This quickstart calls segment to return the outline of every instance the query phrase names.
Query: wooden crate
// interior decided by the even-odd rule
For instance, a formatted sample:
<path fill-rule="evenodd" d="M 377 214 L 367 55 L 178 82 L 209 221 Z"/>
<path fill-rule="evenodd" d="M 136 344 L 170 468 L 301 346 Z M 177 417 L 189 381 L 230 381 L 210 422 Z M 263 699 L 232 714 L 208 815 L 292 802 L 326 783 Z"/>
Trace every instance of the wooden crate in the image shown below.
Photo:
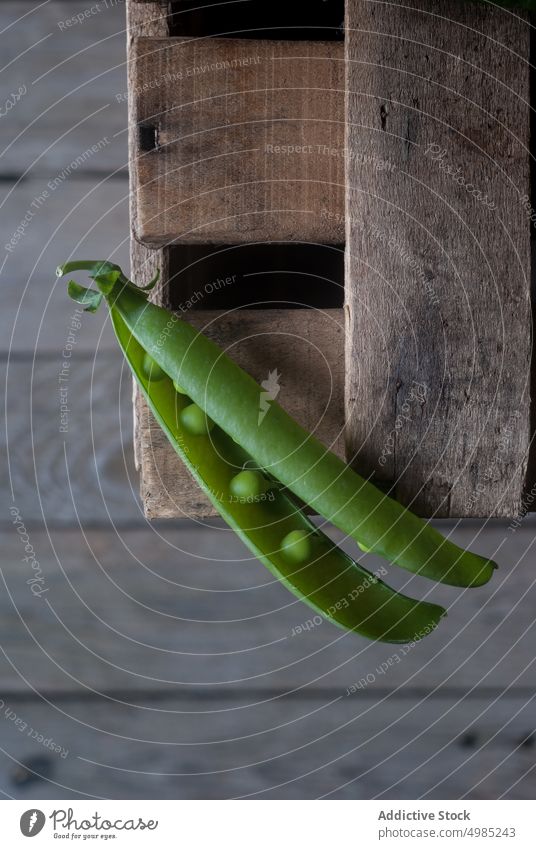
<path fill-rule="evenodd" d="M 131 57 L 137 82 L 134 119 L 139 132 L 137 159 L 138 210 L 135 237 L 147 245 L 159 248 L 175 243 L 237 244 L 246 241 L 324 241 L 336 243 L 344 242 L 344 59 L 341 43 L 313 43 L 235 39 L 139 38 L 134 42 Z"/>
<path fill-rule="evenodd" d="M 295 40 L 297 30 L 241 34 L 230 12 L 223 37 L 214 37 L 209 8 L 189 32 L 185 4 L 164 4 L 132 0 L 128 3 L 132 260 L 134 277 L 144 281 L 158 265 L 164 273 L 155 300 L 179 310 L 222 345 L 260 381 L 276 368 L 281 377 L 280 401 L 308 429 L 422 515 L 443 517 L 514 516 L 531 504 L 529 464 L 531 362 L 529 104 L 529 29 L 526 16 L 466 0 L 416 1 L 409 7 L 347 0 L 344 40 Z M 140 397 L 136 398 L 136 448 L 147 516 L 211 516 L 214 512 L 171 450 Z M 332 258 L 345 244 L 345 278 L 339 281 Z M 262 275 L 267 249 L 275 256 L 269 278 Z M 311 266 L 311 272 L 299 272 L 300 257 Z"/>

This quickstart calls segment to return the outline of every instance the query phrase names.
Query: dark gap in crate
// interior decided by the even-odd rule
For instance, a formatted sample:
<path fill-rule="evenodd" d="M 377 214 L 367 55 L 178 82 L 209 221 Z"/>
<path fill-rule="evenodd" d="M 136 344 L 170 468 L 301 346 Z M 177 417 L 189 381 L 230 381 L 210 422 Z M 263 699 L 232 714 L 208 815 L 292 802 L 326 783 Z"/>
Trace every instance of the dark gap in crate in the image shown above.
<path fill-rule="evenodd" d="M 169 282 L 168 301 L 172 309 L 181 310 L 275 309 L 342 308 L 344 300 L 344 246 L 316 245 L 293 242 L 287 243 L 229 245 L 184 245 L 169 247 Z"/>
<path fill-rule="evenodd" d="M 171 36 L 197 37 L 204 36 L 289 40 L 344 40 L 344 0 L 312 0 L 305 6 L 290 0 L 271 0 L 239 0 L 235 2 L 201 2 L 197 0 L 181 0 L 170 3 L 169 31 Z"/>
<path fill-rule="evenodd" d="M 149 152 L 155 150 L 158 146 L 158 130 L 156 124 L 140 123 L 138 126 L 138 147 L 141 152 Z"/>

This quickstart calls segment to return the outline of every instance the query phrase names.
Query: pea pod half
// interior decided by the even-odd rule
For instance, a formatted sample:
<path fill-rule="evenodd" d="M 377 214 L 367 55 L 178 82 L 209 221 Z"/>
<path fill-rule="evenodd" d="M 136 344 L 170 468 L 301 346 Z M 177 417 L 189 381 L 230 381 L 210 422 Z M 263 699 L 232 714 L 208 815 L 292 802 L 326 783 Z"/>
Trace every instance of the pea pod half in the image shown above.
<path fill-rule="evenodd" d="M 69 263 L 57 271 L 61 274 L 80 268 L 89 270 L 100 292 L 92 292 L 77 286 L 71 293 L 92 310 L 104 296 L 144 351 L 148 352 L 169 378 L 178 384 L 197 405 L 263 469 L 321 515 L 356 540 L 365 550 L 372 551 L 409 570 L 442 582 L 458 586 L 477 586 L 489 580 L 495 566 L 492 561 L 461 549 L 445 538 L 429 524 L 383 493 L 346 465 L 299 425 L 274 401 L 260 417 L 261 387 L 209 339 L 183 320 L 146 300 L 146 295 L 125 278 L 118 267 L 108 263 L 88 263 Z"/>

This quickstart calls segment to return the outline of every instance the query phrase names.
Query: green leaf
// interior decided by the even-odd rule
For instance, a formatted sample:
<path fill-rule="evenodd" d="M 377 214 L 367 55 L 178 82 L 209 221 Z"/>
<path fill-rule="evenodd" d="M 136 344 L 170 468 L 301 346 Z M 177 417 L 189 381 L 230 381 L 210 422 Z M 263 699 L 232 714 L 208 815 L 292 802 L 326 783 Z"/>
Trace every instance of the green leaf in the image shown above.
<path fill-rule="evenodd" d="M 91 313 L 96 312 L 99 307 L 103 297 L 103 295 L 95 290 L 84 287 L 72 280 L 68 282 L 67 288 L 69 296 L 76 302 L 84 306 L 84 310 Z"/>

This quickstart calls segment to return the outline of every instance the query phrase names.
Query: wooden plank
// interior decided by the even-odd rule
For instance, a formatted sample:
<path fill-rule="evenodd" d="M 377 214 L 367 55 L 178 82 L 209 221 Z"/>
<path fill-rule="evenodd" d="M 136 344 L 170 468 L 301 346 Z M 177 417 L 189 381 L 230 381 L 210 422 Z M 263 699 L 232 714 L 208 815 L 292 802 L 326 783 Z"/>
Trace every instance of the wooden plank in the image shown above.
<path fill-rule="evenodd" d="M 3 516 L 8 517 L 12 485 L 17 506 L 28 523 L 44 521 L 69 524 L 114 521 L 134 521 L 142 518 L 137 495 L 137 477 L 132 465 L 132 428 L 130 408 L 131 383 L 129 370 L 118 350 L 86 355 L 77 351 L 78 326 L 93 318 L 88 314 L 79 314 L 71 304 L 72 323 L 67 321 L 58 338 L 54 356 L 40 356 L 34 362 L 32 354 L 3 363 L 0 369 L 6 390 L 6 421 L 0 437 L 0 449 L 4 463 L 9 462 L 9 473 L 2 491 Z M 95 324 L 95 341 L 98 345 L 98 324 Z"/>
<path fill-rule="evenodd" d="M 140 3 L 135 0 L 127 0 L 127 54 L 128 86 L 130 94 L 128 120 L 129 132 L 128 137 L 129 161 L 132 165 L 136 157 L 137 143 L 136 115 L 137 107 L 133 95 L 137 80 L 135 45 L 141 36 L 165 37 L 168 33 L 167 9 L 159 2 L 150 2 Z M 136 201 L 139 191 L 138 174 L 136 168 L 130 167 L 130 196 L 131 244 L 131 268 L 133 276 L 137 279 L 151 278 L 158 268 L 161 273 L 161 283 L 152 294 L 153 301 L 166 306 L 167 264 L 167 255 L 161 250 L 151 251 L 135 241 L 134 234 L 138 228 L 138 205 Z"/>
<path fill-rule="evenodd" d="M 15 189 L 11 183 L 0 184 L 0 200 L 5 221 L 4 244 L 9 241 L 30 210 L 29 224 L 23 227 L 23 235 L 6 255 L 2 276 L 3 305 L 0 311 L 0 355 L 34 352 L 39 356 L 52 354 L 60 361 L 62 348 L 68 334 L 75 305 L 66 295 L 66 279 L 54 279 L 55 267 L 71 258 L 108 258 L 128 269 L 128 186 L 126 181 L 102 181 L 99 176 L 70 177 L 44 198 L 48 177 L 24 180 Z M 96 315 L 85 314 L 76 333 L 76 352 L 117 349 L 117 345 L 105 310 L 101 309 Z"/>
<path fill-rule="evenodd" d="M 0 784 L 15 799 L 96 797 L 101 798 L 213 799 L 244 797 L 306 799 L 327 796 L 343 799 L 383 797 L 389 799 L 428 798 L 436 799 L 489 798 L 533 799 L 534 748 L 528 736 L 534 725 L 533 702 L 529 696 L 459 698 L 448 695 L 422 701 L 421 697 L 391 698 L 378 704 L 358 698 L 330 699 L 271 698 L 240 710 L 234 701 L 210 692 L 187 701 L 177 696 L 153 702 L 144 710 L 108 700 L 59 701 L 51 705 L 5 699 L 10 718 L 0 716 Z M 60 747 L 60 752 L 52 751 L 31 736 L 32 731 Z"/>
<path fill-rule="evenodd" d="M 343 397 L 344 333 L 342 310 L 243 310 L 220 314 L 209 311 L 189 310 L 188 320 L 212 338 L 260 383 L 267 378 L 269 371 L 278 370 L 281 388 L 278 400 L 298 421 L 339 454 L 343 454 L 344 401 Z M 138 435 L 138 456 L 141 460 L 141 494 L 145 512 L 149 518 L 191 517 L 196 518 L 216 515 L 215 509 L 199 488 L 173 450 L 143 401 L 137 407 Z"/>
<path fill-rule="evenodd" d="M 104 174 L 120 171 L 127 177 L 126 134 L 127 113 L 126 94 L 126 71 L 124 61 L 125 15 L 123 3 L 102 3 L 94 13 L 73 24 L 72 20 L 88 11 L 87 0 L 72 0 L 68 3 L 48 2 L 39 6 L 25 0 L 3 0 L 2 5 L 3 36 L 2 43 L 2 63 L 5 69 L 0 78 L 0 103 L 1 109 L 14 92 L 22 94 L 8 113 L 0 119 L 0 174 L 19 175 L 28 170 L 32 176 L 51 178 L 71 167 L 73 172 L 89 171 Z"/>
<path fill-rule="evenodd" d="M 173 243 L 207 242 L 232 244 L 248 241 L 300 240 L 332 243 L 343 242 L 343 179 L 344 157 L 343 130 L 343 54 L 338 42 L 305 42 L 222 39 L 139 38 L 132 47 L 135 70 L 130 82 L 138 131 L 138 147 L 133 164 L 137 174 L 137 205 L 136 237 L 153 248 Z"/>
<path fill-rule="evenodd" d="M 130 253 L 131 275 L 135 281 L 151 279 L 158 268 L 161 274 L 161 282 L 151 294 L 151 300 L 167 307 L 168 255 L 164 250 L 153 251 L 136 241 L 134 234 L 137 229 L 137 208 L 138 182 L 136 170 L 131 166 L 136 154 L 137 138 L 135 108 L 132 96 L 130 97 L 128 111 L 128 136 L 130 191 Z M 148 2 L 140 3 L 135 0 L 127 0 L 127 73 L 129 90 L 132 91 L 135 85 L 136 72 L 133 57 L 133 46 L 135 39 L 145 36 L 164 37 L 168 35 L 168 25 L 167 8 L 158 2 Z M 132 400 L 133 404 L 133 435 L 134 461 L 136 470 L 140 472 L 143 488 L 142 456 L 140 446 L 140 427 L 146 404 L 133 380 Z"/>
<path fill-rule="evenodd" d="M 29 697 L 33 688 L 55 699 L 65 693 L 91 695 L 129 692 L 137 704 L 148 705 L 155 691 L 169 697 L 189 698 L 225 690 L 238 706 L 289 691 L 312 695 L 329 692 L 333 698 L 381 700 L 382 694 L 437 690 L 442 692 L 504 688 L 534 691 L 536 684 L 533 641 L 536 588 L 533 579 L 534 518 L 509 538 L 497 555 L 501 568 L 487 587 L 472 592 L 437 586 L 392 568 L 385 580 L 415 597 L 425 597 L 449 607 L 449 614 L 435 633 L 414 646 L 378 645 L 319 620 L 309 608 L 289 593 L 222 523 L 177 526 L 161 523 L 152 530 L 142 526 L 90 528 L 80 506 L 82 528 L 45 528 L 32 523 L 17 500 L 41 573 L 31 569 L 7 505 L 0 540 L 3 552 L 0 576 L 0 661 L 1 699 L 7 694 Z M 501 527 L 478 534 L 476 528 L 455 531 L 455 540 L 492 556 L 506 534 Z M 337 535 L 333 537 L 355 556 L 356 548 Z M 384 563 L 366 557 L 365 564 L 377 571 Z M 33 586 L 44 591 L 39 596 L 28 582 L 34 576 L 43 580 Z"/>
<path fill-rule="evenodd" d="M 440 0 L 432 7 L 423 0 L 408 5 L 347 0 L 346 35 L 347 83 L 347 432 L 348 452 L 361 470 L 393 484 L 395 495 L 425 516 L 514 516 L 520 508 L 529 441 L 530 291 L 529 223 L 522 197 L 529 196 L 529 28 L 526 15 L 462 0 Z"/>

